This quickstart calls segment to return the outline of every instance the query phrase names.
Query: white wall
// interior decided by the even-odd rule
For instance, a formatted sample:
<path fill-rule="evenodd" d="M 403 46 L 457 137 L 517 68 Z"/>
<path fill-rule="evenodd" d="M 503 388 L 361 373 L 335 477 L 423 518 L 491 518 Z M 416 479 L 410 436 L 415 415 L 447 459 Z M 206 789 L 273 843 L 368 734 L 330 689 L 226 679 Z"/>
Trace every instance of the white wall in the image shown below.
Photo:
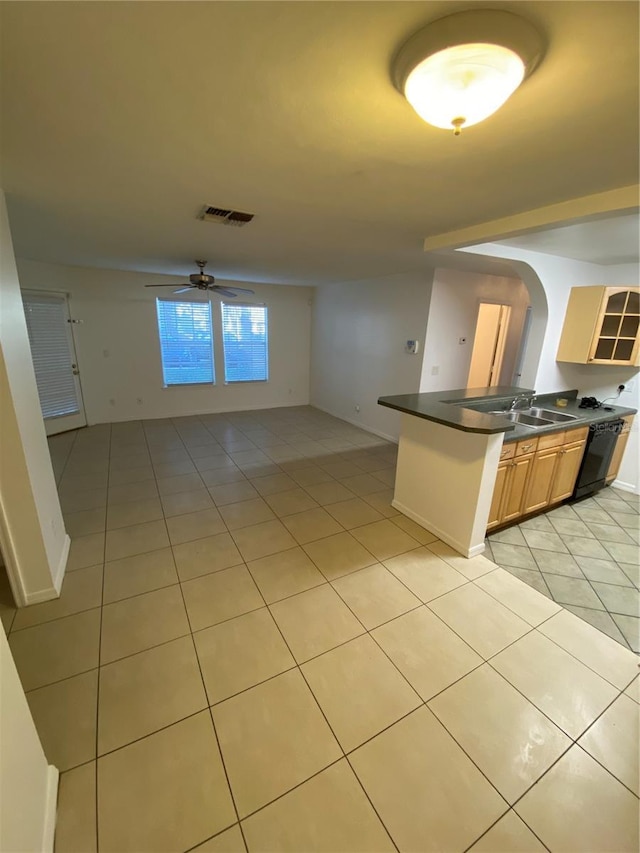
<path fill-rule="evenodd" d="M 0 758 L 0 850 L 7 853 L 42 853 L 53 850 L 53 841 L 58 773 L 55 767 L 48 765 L 20 682 L 4 631 L 0 625 Z"/>
<path fill-rule="evenodd" d="M 435 272 L 420 385 L 420 391 L 434 391 L 467 387 L 468 377 L 480 301 L 512 305 L 500 384 L 511 385 L 524 321 L 529 301 L 528 291 L 523 283 L 516 278 L 480 274 L 439 267 Z M 466 338 L 466 344 L 459 344 L 459 338 Z M 437 375 L 432 375 L 435 367 L 438 371 Z"/>
<path fill-rule="evenodd" d="M 475 557 L 485 550 L 484 542 L 503 438 L 501 433 L 492 435 L 467 433 L 425 419 L 403 414 L 396 472 L 393 506 L 466 557 Z"/>
<path fill-rule="evenodd" d="M 2 415 L 0 438 L 0 539 L 14 596 L 19 605 L 55 598 L 60 590 L 69 547 L 69 539 L 65 531 L 41 414 L 4 198 L 0 192 L 0 407 Z"/>
<path fill-rule="evenodd" d="M 632 382 L 634 386 L 629 392 L 621 394 L 617 402 L 623 406 L 640 409 L 640 378 L 638 368 L 632 367 L 597 365 L 579 365 L 556 361 L 556 355 L 571 288 L 576 286 L 603 285 L 618 286 L 639 284 L 639 269 L 637 264 L 613 265 L 605 266 L 587 263 L 495 243 L 468 247 L 465 252 L 514 260 L 521 276 L 530 291 L 535 312 L 540 295 L 536 290 L 543 289 L 548 307 L 548 318 L 535 333 L 542 332 L 539 362 L 536 347 L 529 347 L 525 361 L 529 371 L 536 370 L 533 386 L 539 394 L 577 387 L 580 396 L 596 396 L 599 400 L 615 395 L 618 385 Z M 640 494 L 639 426 L 640 416 L 636 416 L 617 482 Z"/>
<path fill-rule="evenodd" d="M 432 279 L 430 271 L 399 274 L 378 279 L 321 286 L 316 289 L 313 312 L 311 374 L 311 400 L 313 405 L 382 435 L 396 439 L 399 433 L 399 413 L 377 405 L 377 397 L 418 391 Z M 420 341 L 420 351 L 416 356 L 405 352 L 405 344 L 410 338 Z"/>
<path fill-rule="evenodd" d="M 179 278 L 131 272 L 63 266 L 18 259 L 20 286 L 24 289 L 61 291 L 69 293 L 71 316 L 83 322 L 73 325 L 87 418 L 90 423 L 176 416 L 190 414 L 307 404 L 309 399 L 310 319 L 313 288 L 245 283 L 256 293 L 246 301 L 264 302 L 268 306 L 269 328 L 269 382 L 225 385 L 224 380 L 219 298 L 212 296 L 216 385 L 163 388 L 155 306 L 155 297 L 173 293 L 171 288 L 145 289 L 144 284 L 185 281 Z M 226 282 L 231 285 L 243 286 L 242 282 Z"/>

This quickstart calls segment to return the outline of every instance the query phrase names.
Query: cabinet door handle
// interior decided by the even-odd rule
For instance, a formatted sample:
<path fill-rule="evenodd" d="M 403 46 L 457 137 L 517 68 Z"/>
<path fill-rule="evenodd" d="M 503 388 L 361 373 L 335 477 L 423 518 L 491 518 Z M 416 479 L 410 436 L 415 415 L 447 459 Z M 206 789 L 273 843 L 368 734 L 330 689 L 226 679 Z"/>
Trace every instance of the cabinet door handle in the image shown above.
<path fill-rule="evenodd" d="M 522 448 L 523 451 L 527 451 L 531 449 L 534 446 L 532 445 L 523 445 Z"/>

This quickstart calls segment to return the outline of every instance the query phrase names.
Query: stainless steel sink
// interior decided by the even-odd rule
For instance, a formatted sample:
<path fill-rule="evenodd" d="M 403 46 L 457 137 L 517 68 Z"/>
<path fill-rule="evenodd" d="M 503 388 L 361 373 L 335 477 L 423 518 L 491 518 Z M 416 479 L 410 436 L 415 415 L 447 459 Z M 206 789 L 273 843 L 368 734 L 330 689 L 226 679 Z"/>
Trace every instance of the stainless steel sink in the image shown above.
<path fill-rule="evenodd" d="M 493 414 L 500 415 L 515 423 L 525 426 L 532 427 L 547 426 L 554 422 L 548 418 L 544 418 L 532 415 L 524 411 L 490 411 L 488 414 Z"/>
<path fill-rule="evenodd" d="M 533 407 L 525 411 L 525 413 L 532 416 L 542 418 L 546 420 L 559 423 L 572 421 L 577 419 L 577 416 L 558 412 L 553 410 L 547 410 L 543 408 Z"/>

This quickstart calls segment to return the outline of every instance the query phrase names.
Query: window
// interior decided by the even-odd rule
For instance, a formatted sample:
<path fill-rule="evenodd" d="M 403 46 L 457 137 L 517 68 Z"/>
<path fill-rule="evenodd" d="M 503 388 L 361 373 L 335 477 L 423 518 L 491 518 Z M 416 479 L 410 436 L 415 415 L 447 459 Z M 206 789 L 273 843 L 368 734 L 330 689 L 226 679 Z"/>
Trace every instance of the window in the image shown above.
<path fill-rule="evenodd" d="M 213 340 L 211 320 L 211 305 L 209 301 L 204 302 L 164 299 L 157 299 L 157 309 L 163 376 L 165 386 L 189 384 L 211 384 L 215 382 L 213 356 Z"/>
<path fill-rule="evenodd" d="M 267 308 L 260 305 L 221 304 L 225 371 L 225 381 L 229 383 L 251 381 L 267 381 L 268 374 Z"/>

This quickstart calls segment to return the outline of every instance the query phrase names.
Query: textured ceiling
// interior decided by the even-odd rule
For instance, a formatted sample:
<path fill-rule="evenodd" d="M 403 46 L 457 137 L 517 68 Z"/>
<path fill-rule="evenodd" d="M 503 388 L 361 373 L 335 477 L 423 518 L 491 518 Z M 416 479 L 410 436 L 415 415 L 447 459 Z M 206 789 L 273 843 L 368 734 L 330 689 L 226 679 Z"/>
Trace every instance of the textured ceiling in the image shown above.
<path fill-rule="evenodd" d="M 428 265 L 422 248 L 424 237 L 579 196 L 638 182 L 638 4 L 631 2 L 513 2 L 489 4 L 525 15 L 545 33 L 549 49 L 540 67 L 495 116 L 456 137 L 422 123 L 391 83 L 389 69 L 394 51 L 412 32 L 434 18 L 475 4 L 454 2 L 234 2 L 1 2 L 3 185 L 7 195 L 16 253 L 22 257 L 61 263 L 183 274 L 191 271 L 193 257 L 208 257 L 211 271 L 222 278 L 309 284 L 385 275 Z M 196 216 L 204 203 L 255 212 L 255 221 L 243 229 L 200 222 Z"/>

